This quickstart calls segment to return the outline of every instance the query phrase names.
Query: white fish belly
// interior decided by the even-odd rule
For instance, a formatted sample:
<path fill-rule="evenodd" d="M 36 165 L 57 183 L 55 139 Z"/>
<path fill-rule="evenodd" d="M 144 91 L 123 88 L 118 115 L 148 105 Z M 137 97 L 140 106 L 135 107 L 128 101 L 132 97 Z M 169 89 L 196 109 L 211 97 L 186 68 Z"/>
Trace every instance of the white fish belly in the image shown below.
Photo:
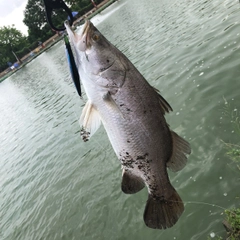
<path fill-rule="evenodd" d="M 123 86 L 116 94 L 112 96 L 114 101 L 116 102 L 117 108 L 112 108 L 103 101 L 98 107 L 98 110 L 112 146 L 122 165 L 126 169 L 130 169 L 143 178 L 145 178 L 143 169 L 145 165 L 150 165 L 146 162 L 151 160 L 151 166 L 157 164 L 159 168 L 155 171 L 154 167 L 148 168 L 149 174 L 158 173 L 161 166 L 165 168 L 166 161 L 170 158 L 172 147 L 170 132 L 160 107 L 158 95 L 156 91 L 139 75 L 139 79 L 134 79 L 127 77 Z"/>

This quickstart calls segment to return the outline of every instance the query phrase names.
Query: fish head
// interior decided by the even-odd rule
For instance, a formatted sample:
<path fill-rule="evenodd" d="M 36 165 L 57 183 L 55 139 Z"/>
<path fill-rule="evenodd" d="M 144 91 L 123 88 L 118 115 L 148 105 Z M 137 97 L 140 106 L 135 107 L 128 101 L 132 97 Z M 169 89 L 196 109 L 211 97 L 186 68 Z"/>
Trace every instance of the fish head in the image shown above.
<path fill-rule="evenodd" d="M 107 40 L 89 20 L 86 20 L 84 25 L 80 34 L 73 32 L 68 23 L 65 22 L 66 29 L 69 36 L 70 40 L 74 46 L 77 55 L 81 56 L 81 63 L 85 62 L 85 65 L 91 65 L 91 69 L 97 75 L 101 70 L 106 69 L 114 63 L 115 57 L 115 52 L 109 51 L 111 43 Z"/>
<path fill-rule="evenodd" d="M 92 77 L 90 78 L 96 80 L 96 83 L 104 87 L 109 86 L 119 86 L 123 84 L 124 79 L 125 66 L 121 63 L 124 62 L 119 59 L 119 50 L 114 47 L 100 32 L 89 20 L 87 20 L 82 28 L 80 33 L 73 32 L 69 24 L 65 22 L 66 29 L 69 36 L 71 42 L 74 46 L 76 55 L 78 60 L 77 64 L 80 74 L 95 76 L 94 78 Z"/>

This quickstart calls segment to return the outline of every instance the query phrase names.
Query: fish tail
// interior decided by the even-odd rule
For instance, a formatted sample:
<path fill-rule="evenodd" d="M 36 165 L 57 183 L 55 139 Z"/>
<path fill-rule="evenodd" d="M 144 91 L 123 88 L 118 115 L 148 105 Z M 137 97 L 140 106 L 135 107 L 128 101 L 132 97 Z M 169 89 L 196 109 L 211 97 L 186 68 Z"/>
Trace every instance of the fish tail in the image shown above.
<path fill-rule="evenodd" d="M 173 192 L 172 190 L 172 195 L 166 199 L 165 200 L 163 195 L 162 197 L 157 197 L 151 194 L 149 194 L 144 214 L 144 220 L 146 225 L 151 228 L 158 229 L 164 229 L 172 227 L 178 220 L 184 210 L 184 205 L 180 197 L 174 188 L 171 185 Z"/>

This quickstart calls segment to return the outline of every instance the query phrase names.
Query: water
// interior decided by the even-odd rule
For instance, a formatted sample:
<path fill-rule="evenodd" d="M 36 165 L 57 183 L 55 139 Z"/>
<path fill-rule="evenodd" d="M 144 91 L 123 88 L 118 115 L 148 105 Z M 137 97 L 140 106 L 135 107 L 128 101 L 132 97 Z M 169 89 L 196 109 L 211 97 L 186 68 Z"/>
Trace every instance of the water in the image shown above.
<path fill-rule="evenodd" d="M 172 128 L 191 143 L 192 153 L 186 167 L 178 173 L 170 173 L 171 181 L 185 202 L 185 211 L 175 226 L 164 231 L 150 229 L 145 226 L 142 218 L 147 195 L 147 189 L 133 195 L 124 195 L 120 189 L 121 175 L 120 166 L 102 127 L 86 144 L 81 141 L 78 119 L 85 101 L 80 100 L 71 81 L 66 60 L 63 41 L 57 44 L 0 84 L 0 140 L 1 144 L 0 159 L 0 240 L 44 239 L 48 240 L 71 239 L 156 239 L 203 240 L 215 234 L 225 236 L 221 222 L 223 218 L 223 208 L 239 207 L 239 172 L 227 156 L 222 141 L 238 143 L 239 138 L 234 129 L 231 118 L 224 113 L 227 105 L 229 113 L 239 113 L 240 65 L 240 29 L 239 25 L 240 7 L 238 1 L 188 1 L 120 0 L 92 20 L 107 38 L 126 54 L 151 84 L 160 90 L 175 111 L 166 117 Z"/>

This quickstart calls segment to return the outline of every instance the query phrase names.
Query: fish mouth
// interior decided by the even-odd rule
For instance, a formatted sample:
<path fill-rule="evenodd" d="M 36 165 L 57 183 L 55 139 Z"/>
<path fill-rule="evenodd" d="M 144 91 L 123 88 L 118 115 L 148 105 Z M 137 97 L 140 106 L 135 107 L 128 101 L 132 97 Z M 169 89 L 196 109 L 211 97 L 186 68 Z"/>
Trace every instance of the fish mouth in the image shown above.
<path fill-rule="evenodd" d="M 75 35 L 75 34 L 70 25 L 68 20 L 66 20 L 65 22 L 64 20 L 64 25 L 68 34 L 70 35 L 70 33 Z"/>
<path fill-rule="evenodd" d="M 92 31 L 93 33 L 95 27 L 94 26 L 89 20 L 86 20 L 81 33 L 79 34 L 75 33 L 70 26 L 69 22 L 66 20 L 64 23 L 65 27 L 70 39 L 74 42 L 77 47 L 78 44 L 78 49 L 83 52 L 90 48 L 92 44 L 91 43 L 91 39 Z"/>
<path fill-rule="evenodd" d="M 86 33 L 87 35 L 89 31 L 93 25 L 89 20 L 85 20 L 85 23 L 82 31 L 82 35 L 83 37 Z"/>
<path fill-rule="evenodd" d="M 66 29 L 67 33 L 69 37 L 72 42 L 76 43 L 77 39 L 77 35 L 76 34 L 72 29 L 70 25 L 68 20 L 67 19 L 64 23 L 64 25 Z"/>
<path fill-rule="evenodd" d="M 82 40 L 85 44 L 86 49 L 90 49 L 92 45 L 91 43 L 91 39 L 93 32 L 95 28 L 93 24 L 88 20 L 87 19 L 83 28 L 81 36 L 82 36 Z"/>

